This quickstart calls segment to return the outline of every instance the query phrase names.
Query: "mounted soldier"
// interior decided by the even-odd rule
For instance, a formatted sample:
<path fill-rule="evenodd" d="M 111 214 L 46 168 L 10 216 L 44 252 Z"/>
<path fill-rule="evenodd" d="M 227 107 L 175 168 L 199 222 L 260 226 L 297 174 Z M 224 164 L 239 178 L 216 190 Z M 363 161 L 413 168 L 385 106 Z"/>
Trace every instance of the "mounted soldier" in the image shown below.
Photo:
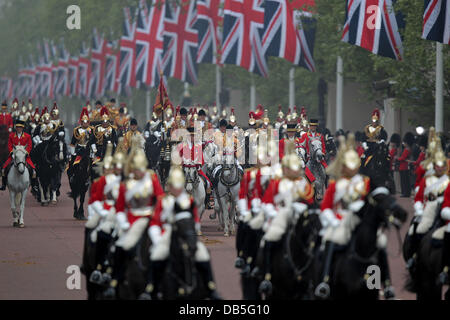
<path fill-rule="evenodd" d="M 330 273 L 335 247 L 347 247 L 355 231 L 365 217 L 364 212 L 367 202 L 372 202 L 380 206 L 383 214 L 388 210 L 406 217 L 406 212 L 396 203 L 395 198 L 391 197 L 388 189 L 383 186 L 379 187 L 368 177 L 358 173 L 361 161 L 355 149 L 355 138 L 353 134 L 349 134 L 347 141 L 341 138 L 339 150 L 335 160 L 326 170 L 334 179 L 330 181 L 321 205 L 321 211 L 320 218 L 323 226 L 322 235 L 322 249 L 324 253 L 323 268 L 320 277 L 321 283 L 316 287 L 315 296 L 322 298 L 328 298 L 330 294 Z M 394 298 L 394 293 L 391 283 L 386 248 L 386 237 L 381 229 L 372 230 L 376 235 L 377 260 L 380 266 L 385 298 L 390 299 Z"/>
<path fill-rule="evenodd" d="M 124 143 L 124 148 L 123 152 L 127 154 L 130 147 L 131 147 L 131 143 L 133 139 L 138 139 L 140 145 L 142 149 L 144 149 L 145 141 L 142 135 L 138 129 L 138 124 L 137 120 L 133 118 L 130 122 L 129 125 L 129 129 L 124 136 L 123 145 Z"/>
<path fill-rule="evenodd" d="M 165 291 L 161 287 L 161 283 L 164 278 L 164 272 L 169 267 L 171 248 L 178 244 L 170 242 L 175 240 L 172 233 L 178 231 L 173 229 L 173 224 L 180 220 L 191 221 L 195 224 L 195 229 L 200 231 L 200 220 L 194 200 L 185 190 L 185 179 L 183 171 L 180 167 L 172 167 L 167 182 L 168 190 L 167 194 L 159 197 L 156 205 L 154 214 L 151 219 L 148 233 L 152 241 L 150 264 L 146 288 L 145 292 L 141 295 L 140 299 L 151 299 L 151 295 L 158 296 L 158 292 Z M 200 241 L 196 239 L 195 251 L 191 253 L 194 255 L 195 266 L 205 284 L 210 299 L 220 299 L 216 291 L 216 285 L 213 276 L 210 260 L 210 256 L 208 251 L 204 244 Z"/>
<path fill-rule="evenodd" d="M 129 124 L 130 121 L 129 116 L 125 114 L 126 104 L 122 102 L 120 109 L 119 108 L 119 113 L 114 119 L 114 125 L 117 129 L 117 133 L 118 137 L 121 137 L 125 135 L 129 127 L 130 123 Z"/>
<path fill-rule="evenodd" d="M 71 142 L 70 147 L 71 160 L 69 162 L 67 173 L 70 179 L 72 175 L 72 170 L 73 166 L 79 163 L 83 157 L 94 157 L 95 153 L 98 151 L 95 143 L 94 128 L 90 125 L 90 121 L 87 109 L 86 107 L 83 107 L 80 117 L 79 122 L 80 126 L 74 128 Z"/>
<path fill-rule="evenodd" d="M 106 146 L 108 142 L 111 142 L 113 146 L 113 150 L 117 147 L 118 140 L 117 134 L 115 129 L 110 123 L 110 115 L 108 110 L 106 106 L 102 106 L 100 113 L 101 119 L 101 124 L 98 124 L 94 129 L 94 135 L 96 139 L 96 145 L 97 151 L 96 155 L 99 159 L 103 159 L 106 151 Z"/>
<path fill-rule="evenodd" d="M 9 136 L 8 142 L 8 146 L 9 156 L 3 166 L 2 175 L 2 185 L 0 188 L 0 190 L 6 190 L 8 172 L 12 163 L 12 154 L 15 146 L 21 146 L 25 147 L 27 153 L 26 160 L 26 167 L 28 168 L 32 181 L 32 185 L 36 185 L 36 175 L 35 166 L 31 160 L 29 155 L 32 149 L 32 143 L 31 136 L 24 132 L 25 124 L 24 120 L 16 120 L 15 127 L 15 132 L 11 132 Z"/>

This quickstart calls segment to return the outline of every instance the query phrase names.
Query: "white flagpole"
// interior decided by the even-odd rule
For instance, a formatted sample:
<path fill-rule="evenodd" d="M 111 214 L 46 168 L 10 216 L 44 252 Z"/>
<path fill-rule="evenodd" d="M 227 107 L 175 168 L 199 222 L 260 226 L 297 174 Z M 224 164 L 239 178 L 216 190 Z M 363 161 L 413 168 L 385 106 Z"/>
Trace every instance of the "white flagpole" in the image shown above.
<path fill-rule="evenodd" d="M 294 79 L 295 75 L 295 68 L 293 67 L 291 67 L 289 74 L 289 108 L 293 108 L 295 104 L 295 83 Z"/>
<path fill-rule="evenodd" d="M 337 69 L 336 100 L 336 130 L 343 129 L 343 62 L 342 57 L 338 56 L 337 61 Z"/>
<path fill-rule="evenodd" d="M 151 96 L 150 92 L 151 88 L 149 86 L 146 91 L 146 120 L 151 119 Z"/>
<path fill-rule="evenodd" d="M 436 42 L 436 81 L 435 104 L 435 124 L 436 132 L 443 132 L 443 118 L 444 114 L 443 113 L 443 72 L 444 74 L 443 65 L 443 44 L 439 42 Z"/>
<path fill-rule="evenodd" d="M 221 85 L 222 87 L 221 80 L 221 72 L 220 68 L 218 64 L 216 64 L 216 105 L 219 111 L 220 110 L 221 110 L 220 94 L 221 90 Z"/>
<path fill-rule="evenodd" d="M 255 111 L 256 107 L 256 91 L 253 74 L 251 74 L 251 80 L 250 97 L 250 109 L 251 111 Z"/>

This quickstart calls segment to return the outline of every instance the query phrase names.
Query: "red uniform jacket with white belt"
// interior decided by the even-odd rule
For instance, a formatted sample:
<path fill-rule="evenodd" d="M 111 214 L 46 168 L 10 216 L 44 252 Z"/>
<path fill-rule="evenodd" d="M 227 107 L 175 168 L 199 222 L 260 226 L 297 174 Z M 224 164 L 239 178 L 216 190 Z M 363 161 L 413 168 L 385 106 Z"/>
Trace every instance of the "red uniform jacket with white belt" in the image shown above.
<path fill-rule="evenodd" d="M 143 216 L 137 215 L 133 214 L 133 210 L 138 210 L 141 208 L 133 208 L 130 203 L 127 199 L 127 191 L 132 191 L 127 190 L 126 183 L 121 183 L 119 190 L 119 194 L 116 202 L 115 207 L 117 213 L 122 212 L 127 214 L 128 221 L 130 225 L 131 225 L 140 218 Z M 146 203 L 142 206 L 155 207 L 158 197 L 164 195 L 164 191 L 160 184 L 159 180 L 156 174 L 152 172 L 150 177 L 152 185 L 152 191 L 150 195 L 148 195 Z M 136 190 L 135 193 L 140 193 L 142 190 Z"/>
<path fill-rule="evenodd" d="M 4 168 L 5 168 L 11 163 L 12 159 L 12 154 L 14 146 L 25 146 L 25 148 L 28 153 L 26 160 L 27 164 L 31 166 L 34 170 L 36 168 L 35 167 L 29 155 L 32 149 L 32 143 L 31 136 L 28 134 L 24 132 L 20 136 L 15 132 L 13 132 L 9 134 L 8 145 L 9 156 L 3 167 Z"/>

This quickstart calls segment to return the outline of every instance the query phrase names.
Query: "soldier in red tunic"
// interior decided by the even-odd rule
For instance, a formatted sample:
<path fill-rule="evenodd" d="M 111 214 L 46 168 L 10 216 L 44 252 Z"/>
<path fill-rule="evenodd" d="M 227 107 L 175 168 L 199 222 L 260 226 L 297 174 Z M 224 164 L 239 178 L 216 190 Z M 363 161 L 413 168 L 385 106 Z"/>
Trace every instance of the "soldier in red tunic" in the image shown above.
<path fill-rule="evenodd" d="M 444 226 L 445 230 L 443 238 L 443 243 L 441 265 L 442 271 L 439 277 L 440 282 L 442 285 L 449 284 L 450 255 L 450 183 L 446 189 L 442 206 L 442 209 L 440 213 L 442 219 L 445 221 L 446 225 Z"/>
<path fill-rule="evenodd" d="M 2 173 L 2 185 L 0 188 L 0 190 L 5 190 L 6 188 L 8 171 L 12 162 L 12 155 L 14 147 L 19 145 L 24 146 L 28 154 L 26 160 L 30 175 L 31 179 L 31 184 L 34 185 L 36 177 L 35 167 L 29 155 L 32 149 L 32 143 L 31 136 L 24 132 L 25 122 L 21 120 L 17 120 L 15 126 L 15 132 L 11 132 L 9 136 L 8 142 L 8 146 L 9 156 L 6 162 L 4 163 Z"/>
<path fill-rule="evenodd" d="M 2 104 L 1 108 L 0 119 L 0 128 L 1 126 L 5 126 L 8 128 L 9 132 L 12 132 L 13 126 L 13 120 L 11 115 L 8 111 L 8 107 L 6 102 L 5 100 Z"/>
<path fill-rule="evenodd" d="M 190 219 L 195 225 L 195 229 L 200 230 L 200 220 L 194 200 L 185 190 L 185 179 L 182 169 L 175 166 L 171 168 L 167 182 L 168 190 L 167 194 L 160 196 L 156 205 L 154 214 L 151 219 L 148 234 L 152 241 L 149 272 L 147 285 L 145 291 L 140 297 L 140 299 L 149 299 L 160 291 L 160 282 L 163 277 L 163 273 L 166 267 L 170 253 L 173 225 L 177 221 L 186 219 Z M 195 254 L 195 265 L 197 269 L 201 274 L 207 288 L 211 299 L 220 299 L 216 291 L 216 285 L 214 280 L 210 262 L 210 255 L 203 242 L 197 239 Z"/>

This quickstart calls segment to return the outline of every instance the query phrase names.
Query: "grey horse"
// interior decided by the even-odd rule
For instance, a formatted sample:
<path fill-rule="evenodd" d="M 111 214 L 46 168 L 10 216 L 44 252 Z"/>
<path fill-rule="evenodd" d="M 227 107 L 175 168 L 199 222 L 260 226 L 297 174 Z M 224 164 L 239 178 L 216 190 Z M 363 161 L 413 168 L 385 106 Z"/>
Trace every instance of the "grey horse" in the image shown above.
<path fill-rule="evenodd" d="M 9 171 L 7 178 L 7 185 L 9 192 L 11 209 L 14 221 L 13 226 L 23 228 L 24 226 L 24 211 L 26 196 L 30 183 L 30 174 L 26 166 L 26 162 L 27 152 L 24 146 L 15 146 L 13 150 L 13 165 Z"/>
<path fill-rule="evenodd" d="M 324 167 L 321 162 L 324 160 L 324 155 L 322 151 L 322 144 L 320 140 L 309 140 L 309 144 L 310 156 L 308 161 L 306 165 L 312 173 L 316 179 L 314 182 L 315 198 L 316 201 L 319 202 L 323 199 L 324 192 L 326 185 L 326 172 Z"/>

